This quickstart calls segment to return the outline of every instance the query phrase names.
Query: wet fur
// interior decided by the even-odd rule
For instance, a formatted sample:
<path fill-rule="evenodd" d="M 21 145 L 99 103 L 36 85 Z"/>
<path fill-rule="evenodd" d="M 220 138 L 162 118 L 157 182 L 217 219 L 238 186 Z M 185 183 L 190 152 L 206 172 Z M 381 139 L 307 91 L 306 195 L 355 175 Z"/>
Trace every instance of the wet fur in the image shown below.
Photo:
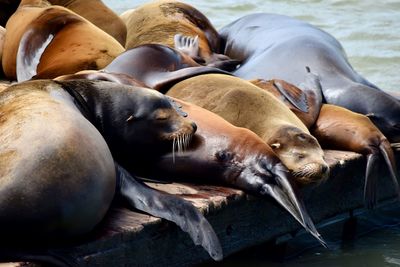
<path fill-rule="evenodd" d="M 366 156 L 367 160 L 364 196 L 367 207 L 371 208 L 375 206 L 376 202 L 376 191 L 379 175 L 373 174 L 373 170 L 380 161 L 382 157 L 387 166 L 396 191 L 400 197 L 400 191 L 398 183 L 398 176 L 394 154 L 389 142 L 379 129 L 372 123 L 368 117 L 337 106 L 323 104 L 320 114 L 315 124 L 311 129 L 312 134 L 316 137 L 324 148 L 337 149 L 357 152 Z"/>
<path fill-rule="evenodd" d="M 313 182 L 327 177 L 326 171 L 329 169 L 323 159 L 323 152 L 315 138 L 311 136 L 305 125 L 284 105 L 275 99 L 273 95 L 245 81 L 238 78 L 225 75 L 215 74 L 209 74 L 191 78 L 174 85 L 166 94 L 193 103 L 211 111 L 221 116 L 234 125 L 252 130 L 268 144 L 272 146 L 280 158 L 287 167 L 296 173 L 303 166 L 295 158 L 295 153 L 304 153 L 303 151 L 310 151 L 305 157 L 306 163 L 315 162 L 321 168 L 315 171 L 315 175 L 309 176 L 308 179 L 301 179 L 301 183 Z M 298 152 L 292 152 L 296 148 Z M 326 170 L 322 171 L 323 166 Z"/>

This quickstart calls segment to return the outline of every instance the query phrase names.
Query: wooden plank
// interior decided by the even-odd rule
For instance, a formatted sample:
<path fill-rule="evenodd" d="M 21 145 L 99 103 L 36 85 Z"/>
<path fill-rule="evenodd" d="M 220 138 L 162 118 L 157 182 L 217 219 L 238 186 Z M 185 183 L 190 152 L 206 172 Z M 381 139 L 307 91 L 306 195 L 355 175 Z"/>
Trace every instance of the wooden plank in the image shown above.
<path fill-rule="evenodd" d="M 128 210 L 122 207 L 113 207 L 105 219 L 90 236 L 73 246 L 66 249 L 65 253 L 76 258 L 81 266 L 178 266 L 195 264 L 210 260 L 208 254 L 200 247 L 194 246 L 188 235 L 173 224 L 157 218 Z M 190 201 L 204 213 L 214 228 L 221 242 L 225 256 L 229 255 L 245 248 L 273 240 L 278 237 L 302 231 L 300 225 L 285 212 L 270 201 L 246 195 L 240 190 L 214 186 L 179 184 L 159 184 L 149 183 L 152 187 L 181 196 Z M 303 188 L 302 192 L 307 208 L 313 219 L 317 223 L 354 209 L 363 207 L 363 190 L 365 166 L 365 158 L 355 153 L 339 151 L 326 151 L 326 159 L 331 168 L 331 176 L 324 184 Z M 380 175 L 378 196 L 381 200 L 394 198 L 394 191 L 387 171 L 383 168 L 376 175 Z"/>

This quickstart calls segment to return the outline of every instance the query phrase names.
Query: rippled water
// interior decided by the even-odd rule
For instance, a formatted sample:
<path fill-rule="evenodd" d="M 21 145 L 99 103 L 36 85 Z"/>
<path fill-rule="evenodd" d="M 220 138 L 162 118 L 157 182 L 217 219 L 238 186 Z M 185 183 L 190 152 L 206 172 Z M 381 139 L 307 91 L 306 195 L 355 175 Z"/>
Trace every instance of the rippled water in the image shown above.
<path fill-rule="evenodd" d="M 400 91 L 400 77 L 398 73 L 400 68 L 400 0 L 296 0 L 282 0 L 278 1 L 266 0 L 189 0 L 185 2 L 195 6 L 206 15 L 217 29 L 246 14 L 258 12 L 266 12 L 284 14 L 307 21 L 323 29 L 333 35 L 342 43 L 351 63 L 355 69 L 370 81 L 383 89 L 388 90 Z M 377 231 L 357 240 L 352 246 L 342 247 L 337 247 L 330 251 L 316 248 L 284 263 L 278 263 L 265 259 L 255 261 L 248 258 L 242 264 L 238 262 L 237 266 L 318 266 L 400 266 L 400 226 Z M 133 8 L 148 1 L 116 0 L 103 0 L 107 4 L 119 14 L 128 9 Z"/>
<path fill-rule="evenodd" d="M 246 14 L 258 12 L 266 12 L 284 14 L 305 20 L 327 31 L 337 38 L 343 45 L 354 68 L 370 81 L 383 89 L 400 91 L 400 77 L 398 73 L 400 68 L 400 0 L 297 0 L 282 0 L 278 1 L 270 0 L 189 0 L 184 2 L 193 5 L 207 16 L 216 28 L 218 29 L 240 17 Z M 105 0 L 105 2 L 119 14 L 128 9 L 133 8 L 148 1 L 141 0 L 137 1 L 127 0 Z"/>

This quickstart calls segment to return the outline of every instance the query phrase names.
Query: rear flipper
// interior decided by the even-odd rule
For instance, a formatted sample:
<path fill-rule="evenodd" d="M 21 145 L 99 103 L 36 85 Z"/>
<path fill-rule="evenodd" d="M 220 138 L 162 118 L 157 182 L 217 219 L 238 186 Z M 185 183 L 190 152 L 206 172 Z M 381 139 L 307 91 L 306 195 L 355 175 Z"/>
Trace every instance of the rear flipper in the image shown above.
<path fill-rule="evenodd" d="M 189 36 L 185 36 L 181 34 L 175 34 L 174 39 L 175 49 L 191 57 L 193 60 L 202 65 L 205 65 L 209 67 L 213 67 L 230 72 L 236 70 L 239 65 L 242 62 L 237 60 L 232 59 L 227 56 L 222 54 L 212 53 L 211 57 L 206 59 L 200 57 L 199 52 L 199 43 L 198 36 L 194 37 Z"/>
<path fill-rule="evenodd" d="M 140 181 L 131 176 L 127 171 L 116 163 L 116 169 L 118 182 L 117 191 L 132 207 L 150 214 L 176 223 L 181 229 L 189 234 L 196 245 L 201 245 L 210 255 L 215 260 L 221 260 L 223 257 L 222 249 L 218 239 L 214 231 L 209 223 L 205 218 L 192 204 L 185 200 L 169 194 L 158 191 L 149 187 Z"/>
<path fill-rule="evenodd" d="M 364 199 L 366 203 L 367 208 L 372 208 L 376 205 L 377 199 L 376 195 L 377 181 L 377 176 L 373 174 L 373 169 L 375 165 L 379 158 L 379 154 L 375 153 L 367 155 L 367 161 L 366 176 L 364 192 Z M 395 159 L 393 151 L 390 144 L 387 140 L 382 140 L 380 146 L 379 144 L 379 149 L 382 155 L 389 170 L 398 198 L 400 199 L 400 190 L 398 182 L 398 176 L 397 172 Z"/>
<path fill-rule="evenodd" d="M 185 36 L 181 34 L 176 34 L 174 37 L 174 41 L 175 49 L 189 56 L 194 59 L 195 58 L 199 57 L 199 47 L 198 36 L 195 37 Z M 204 59 L 203 62 L 204 64 Z"/>

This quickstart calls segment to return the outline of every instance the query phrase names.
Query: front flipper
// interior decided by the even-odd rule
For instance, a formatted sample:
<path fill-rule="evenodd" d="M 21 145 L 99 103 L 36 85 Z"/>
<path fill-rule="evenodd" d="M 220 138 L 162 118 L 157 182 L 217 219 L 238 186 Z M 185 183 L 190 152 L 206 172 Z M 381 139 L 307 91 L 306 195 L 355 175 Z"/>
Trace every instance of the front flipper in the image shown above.
<path fill-rule="evenodd" d="M 290 177 L 289 178 L 290 172 L 281 164 L 276 164 L 274 167 L 264 166 L 265 169 L 271 170 L 272 175 L 272 179 L 268 179 L 268 183 L 263 179 L 255 178 L 259 181 L 254 184 L 254 177 L 247 177 L 250 181 L 249 186 L 253 187 L 251 191 L 262 196 L 267 196 L 271 197 L 275 200 L 287 211 L 313 236 L 325 247 L 327 247 L 326 243 L 318 232 L 315 226 L 305 208 L 305 206 L 301 199 L 297 197 L 297 194 L 289 181 Z"/>
<path fill-rule="evenodd" d="M 274 80 L 273 83 L 274 87 L 295 107 L 300 110 L 306 113 L 308 112 L 309 108 L 306 96 L 300 89 L 285 82 L 280 80 Z"/>
<path fill-rule="evenodd" d="M 214 231 L 209 223 L 205 218 L 192 204 L 185 200 L 169 194 L 158 191 L 149 187 L 140 181 L 131 176 L 127 171 L 116 163 L 116 168 L 118 183 L 117 191 L 132 207 L 150 214 L 176 223 L 181 229 L 189 234 L 196 245 L 201 245 L 210 255 L 215 260 L 221 260 L 223 257 L 222 249 L 218 239 Z"/>
<path fill-rule="evenodd" d="M 29 80 L 37 74 L 37 68 L 40 62 L 40 58 L 57 33 L 69 24 L 81 21 L 81 19 L 68 11 L 56 8 L 49 8 L 49 9 L 33 21 L 27 28 L 20 41 L 18 49 L 16 61 L 17 73 L 17 78 L 18 82 Z"/>

